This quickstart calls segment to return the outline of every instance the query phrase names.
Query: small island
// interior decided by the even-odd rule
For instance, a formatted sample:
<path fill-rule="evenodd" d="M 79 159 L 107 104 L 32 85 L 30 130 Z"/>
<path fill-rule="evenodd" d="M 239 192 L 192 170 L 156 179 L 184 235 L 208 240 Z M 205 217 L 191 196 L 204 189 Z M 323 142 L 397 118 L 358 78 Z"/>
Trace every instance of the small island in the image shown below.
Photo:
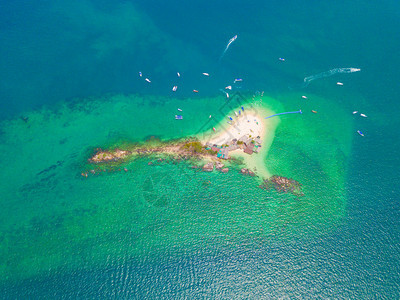
<path fill-rule="evenodd" d="M 162 141 L 153 136 L 144 143 L 127 145 L 110 149 L 97 148 L 88 160 L 91 165 L 118 164 L 135 159 L 145 157 L 153 157 L 158 161 L 162 161 L 167 157 L 174 160 L 185 160 L 195 168 L 208 172 L 216 170 L 226 173 L 231 169 L 240 169 L 240 174 L 257 177 L 264 181 L 260 188 L 267 189 L 273 188 L 279 192 L 290 193 L 297 196 L 302 195 L 301 186 L 297 181 L 280 176 L 270 174 L 262 161 L 267 154 L 273 140 L 275 129 L 279 121 L 264 120 L 260 112 L 246 112 L 243 107 L 229 116 L 207 132 L 200 135 L 176 140 Z M 87 177 L 88 172 L 83 172 L 82 176 Z M 242 163 L 245 167 L 238 167 Z M 148 165 L 154 165 L 150 161 Z M 95 173 L 94 169 L 89 172 Z M 271 112 L 263 112 L 266 114 Z"/>

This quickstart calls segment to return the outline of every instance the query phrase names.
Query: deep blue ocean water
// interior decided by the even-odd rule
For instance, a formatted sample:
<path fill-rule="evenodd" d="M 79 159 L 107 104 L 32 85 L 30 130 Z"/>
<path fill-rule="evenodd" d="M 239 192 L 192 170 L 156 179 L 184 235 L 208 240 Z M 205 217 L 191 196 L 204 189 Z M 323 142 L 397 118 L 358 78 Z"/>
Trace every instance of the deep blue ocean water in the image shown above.
<path fill-rule="evenodd" d="M 101 240 L 89 239 L 72 250 L 82 259 L 71 267 L 34 273 L 35 265 L 28 273 L 32 275 L 0 279 L 0 293 L 5 299 L 48 298 L 240 298 L 351 298 L 355 299 L 384 298 L 393 299 L 400 298 L 400 207 L 399 203 L 400 181 L 399 89 L 400 71 L 400 4 L 396 1 L 367 2 L 363 1 L 254 1 L 247 3 L 240 1 L 201 2 L 195 3 L 176 1 L 161 3 L 154 1 L 10 1 L 0 3 L 0 119 L 5 120 L 18 119 L 44 107 L 55 109 L 63 103 L 75 103 L 112 94 L 137 94 L 143 96 L 170 97 L 177 70 L 183 74 L 177 98 L 192 97 L 192 88 L 197 87 L 206 96 L 220 95 L 219 89 L 235 78 L 243 78 L 242 91 L 262 91 L 282 101 L 290 92 L 307 93 L 329 98 L 349 111 L 357 110 L 367 113 L 368 119 L 356 119 L 352 132 L 361 127 L 366 136 L 353 138 L 345 186 L 347 203 L 344 214 L 328 229 L 298 227 L 285 236 L 240 234 L 236 237 L 214 234 L 201 233 L 197 239 L 185 210 L 178 210 L 187 222 L 191 239 L 183 246 L 173 239 L 153 244 L 165 246 L 158 252 L 136 246 L 134 237 L 127 237 L 123 228 L 103 235 Z M 12 238 L 21 237 L 21 250 L 27 248 L 27 264 L 35 260 L 30 248 L 35 249 L 35 243 L 29 244 L 28 234 L 17 225 L 30 218 L 30 211 L 44 211 L 39 226 L 57 224 L 58 212 L 70 209 L 60 198 L 72 199 L 76 207 L 86 207 L 84 187 L 59 188 L 65 194 L 52 201 L 41 198 L 47 192 L 45 185 L 40 191 L 30 193 L 36 197 L 17 204 L 8 193 L 1 201 L 3 222 L 1 239 L 3 262 L 13 265 L 5 236 L 13 225 Z M 316 80 L 306 88 L 301 88 L 304 77 L 341 67 L 361 67 L 361 72 Z M 99 243 L 111 249 L 126 245 L 131 251 L 120 248 L 120 260 L 106 259 L 90 260 L 108 252 L 88 254 Z M 217 206 L 219 194 L 230 187 L 221 179 L 219 188 L 209 194 L 209 201 Z M 195 206 L 185 197 L 188 207 L 218 214 L 218 208 Z M 219 62 L 220 56 L 228 41 L 235 33 L 239 36 Z M 151 226 L 165 226 L 171 219 L 157 216 Z M 138 80 L 139 70 L 152 79 L 151 87 Z M 198 75 L 202 72 L 210 72 L 214 80 L 208 81 Z M 3 153 L 0 160 L 4 165 L 13 158 Z M 342 90 L 337 90 L 336 81 L 345 82 Z M 95 203 L 92 210 L 102 210 L 101 204 Z M 98 143 L 107 142 L 100 137 L 92 139 Z M 52 179 L 64 183 L 56 173 Z M 4 190 L 12 184 L 3 180 Z M 86 217 L 86 211 L 77 211 Z M 140 219 L 134 222 L 140 228 Z"/>

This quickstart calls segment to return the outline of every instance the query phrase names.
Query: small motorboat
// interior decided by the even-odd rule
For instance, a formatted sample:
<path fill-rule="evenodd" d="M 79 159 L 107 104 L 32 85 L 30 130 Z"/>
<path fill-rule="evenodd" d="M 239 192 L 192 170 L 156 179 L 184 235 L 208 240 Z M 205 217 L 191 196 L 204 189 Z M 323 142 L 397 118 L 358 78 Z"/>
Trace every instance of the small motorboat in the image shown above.
<path fill-rule="evenodd" d="M 343 83 L 339 82 L 335 83 L 338 85 L 343 86 Z"/>
<path fill-rule="evenodd" d="M 213 131 L 216 132 L 215 126 L 214 128 L 213 126 Z"/>
<path fill-rule="evenodd" d="M 178 108 L 178 111 L 182 111 L 182 109 Z"/>
<path fill-rule="evenodd" d="M 139 76 L 142 77 L 142 72 L 139 72 Z"/>
<path fill-rule="evenodd" d="M 200 91 L 196 90 L 193 90 L 194 93 L 198 93 Z"/>
<path fill-rule="evenodd" d="M 175 92 L 177 90 L 177 86 L 173 86 L 172 91 Z"/>
<path fill-rule="evenodd" d="M 229 117 L 230 120 L 233 121 L 232 117 Z"/>
<path fill-rule="evenodd" d="M 353 111 L 352 114 L 354 114 L 358 113 L 358 111 Z"/>
<path fill-rule="evenodd" d="M 364 136 L 364 134 L 359 130 L 357 130 L 357 133 L 362 136 Z"/>
<path fill-rule="evenodd" d="M 285 61 L 285 59 L 280 57 L 279 60 L 280 61 Z"/>
<path fill-rule="evenodd" d="M 241 107 L 242 111 L 244 111 L 244 107 L 242 105 Z"/>
<path fill-rule="evenodd" d="M 175 119 L 178 120 L 182 120 L 183 118 L 183 116 L 181 115 L 175 115 Z"/>
<path fill-rule="evenodd" d="M 211 115 L 208 117 L 211 118 L 213 116 Z"/>
<path fill-rule="evenodd" d="M 147 78 L 145 78 L 145 82 L 146 81 L 150 83 L 152 82 Z"/>
<path fill-rule="evenodd" d="M 235 110 L 234 114 L 235 112 L 236 117 L 238 117 L 238 114 Z"/>
<path fill-rule="evenodd" d="M 225 87 L 225 89 L 232 90 L 232 86 L 228 85 L 230 86 Z"/>
<path fill-rule="evenodd" d="M 243 81 L 243 79 L 239 78 L 238 78 L 234 80 L 234 83 Z"/>
<path fill-rule="evenodd" d="M 201 73 L 205 76 L 210 76 L 209 73 Z"/>
<path fill-rule="evenodd" d="M 181 76 L 179 72 L 177 72 L 177 76 L 180 77 Z"/>
<path fill-rule="evenodd" d="M 303 95 L 304 96 L 300 96 L 304 99 L 307 99 L 307 97 Z"/>
<path fill-rule="evenodd" d="M 238 111 L 239 115 L 241 115 L 241 111 L 240 110 Z"/>
<path fill-rule="evenodd" d="M 310 111 L 313 113 L 317 113 L 317 111 L 313 110 Z"/>
<path fill-rule="evenodd" d="M 360 116 L 365 118 L 368 117 L 364 114 L 360 114 Z"/>

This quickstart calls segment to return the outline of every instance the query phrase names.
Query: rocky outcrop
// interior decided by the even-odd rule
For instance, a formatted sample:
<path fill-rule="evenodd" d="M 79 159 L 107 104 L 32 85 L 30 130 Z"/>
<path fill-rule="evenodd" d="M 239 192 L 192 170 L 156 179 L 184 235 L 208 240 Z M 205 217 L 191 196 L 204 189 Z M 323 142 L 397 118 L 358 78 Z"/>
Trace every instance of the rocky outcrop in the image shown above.
<path fill-rule="evenodd" d="M 216 162 L 216 166 L 215 164 L 216 169 L 222 169 L 224 166 L 224 164 L 220 162 Z"/>
<path fill-rule="evenodd" d="M 97 163 L 106 162 L 117 161 L 125 158 L 132 153 L 130 151 L 117 149 L 108 151 L 98 149 L 97 153 L 91 158 L 89 160 L 90 162 Z"/>
<path fill-rule="evenodd" d="M 204 170 L 202 171 L 211 172 L 212 172 L 214 168 L 214 164 L 212 162 L 208 162 L 210 163 L 205 164 L 202 169 Z"/>
<path fill-rule="evenodd" d="M 248 169 L 244 168 L 242 168 L 240 172 L 240 173 L 244 175 L 255 176 L 255 173 Z"/>
<path fill-rule="evenodd" d="M 227 168 L 223 168 L 222 167 L 221 172 L 226 173 L 228 173 L 229 169 Z"/>

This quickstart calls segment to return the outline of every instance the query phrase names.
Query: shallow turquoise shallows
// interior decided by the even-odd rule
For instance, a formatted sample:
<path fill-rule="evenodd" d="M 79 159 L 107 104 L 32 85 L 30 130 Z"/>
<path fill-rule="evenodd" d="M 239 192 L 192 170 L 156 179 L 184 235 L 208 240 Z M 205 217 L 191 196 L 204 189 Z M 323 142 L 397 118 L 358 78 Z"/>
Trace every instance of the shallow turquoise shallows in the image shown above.
<path fill-rule="evenodd" d="M 291 1 L 221 1 L 217 3 L 194 3 L 147 1 L 37 1 L 33 3 L 5 0 L 0 10 L 0 263 L 0 294 L 6 299 L 97 299 L 120 298 L 147 299 L 297 299 L 320 298 L 349 299 L 400 298 L 400 255 L 399 198 L 400 186 L 399 83 L 400 78 L 399 37 L 400 4 L 391 0 L 373 4 L 358 0 L 345 3 Z M 270 173 L 294 179 L 302 183 L 303 197 L 260 188 L 261 178 L 240 175 L 241 164 L 231 168 L 228 173 L 199 171 L 184 161 L 158 161 L 151 156 L 102 167 L 102 171 L 87 160 L 99 148 L 105 149 L 146 142 L 153 136 L 165 141 L 212 132 L 212 128 L 226 124 L 228 114 L 242 108 L 254 111 L 268 109 L 276 114 L 302 110 L 302 114 L 280 114 L 272 145 L 262 162 Z"/>

